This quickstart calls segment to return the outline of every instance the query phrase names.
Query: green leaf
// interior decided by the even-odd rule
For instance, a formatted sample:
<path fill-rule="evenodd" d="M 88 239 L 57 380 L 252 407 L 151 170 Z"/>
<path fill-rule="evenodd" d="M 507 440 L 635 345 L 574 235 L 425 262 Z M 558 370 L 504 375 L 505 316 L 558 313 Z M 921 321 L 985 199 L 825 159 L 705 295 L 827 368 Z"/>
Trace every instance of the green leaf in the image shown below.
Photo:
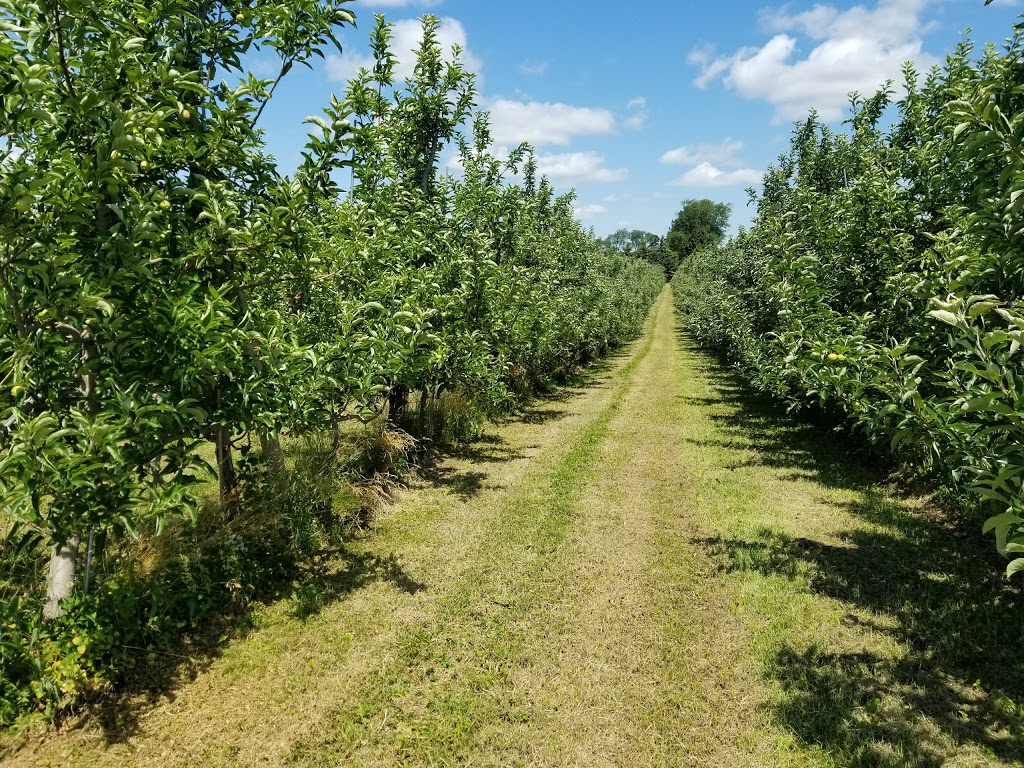
<path fill-rule="evenodd" d="M 945 310 L 933 310 L 928 312 L 928 315 L 946 324 L 953 326 L 962 326 L 962 321 L 960 317 L 953 313 Z"/>
<path fill-rule="evenodd" d="M 1024 519 L 1013 512 L 1008 511 L 990 518 L 983 525 L 982 533 L 986 534 L 998 528 L 1004 528 L 1015 524 L 1024 523 Z"/>

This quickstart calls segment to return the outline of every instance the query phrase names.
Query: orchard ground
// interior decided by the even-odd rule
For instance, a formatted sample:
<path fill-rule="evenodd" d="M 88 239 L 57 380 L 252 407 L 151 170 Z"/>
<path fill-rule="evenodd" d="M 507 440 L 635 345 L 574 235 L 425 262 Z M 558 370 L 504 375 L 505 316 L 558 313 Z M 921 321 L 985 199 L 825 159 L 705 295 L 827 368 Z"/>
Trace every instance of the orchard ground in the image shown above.
<path fill-rule="evenodd" d="M 848 439 L 794 419 L 762 401 L 750 399 L 724 368 L 689 344 L 677 329 L 667 288 L 638 343 L 593 373 L 587 385 L 538 402 L 522 419 L 494 426 L 479 440 L 412 482 L 369 531 L 326 568 L 319 590 L 259 609 L 251 630 L 157 698 L 142 696 L 123 704 L 116 719 L 87 716 L 55 733 L 24 733 L 5 745 L 4 765 L 23 766 L 491 765 L 598 766 L 1011 766 L 1024 760 L 1024 669 L 1018 651 L 1023 629 L 1019 592 L 999 576 L 986 538 L 963 534 L 930 499 L 903 491 L 850 450 Z"/>

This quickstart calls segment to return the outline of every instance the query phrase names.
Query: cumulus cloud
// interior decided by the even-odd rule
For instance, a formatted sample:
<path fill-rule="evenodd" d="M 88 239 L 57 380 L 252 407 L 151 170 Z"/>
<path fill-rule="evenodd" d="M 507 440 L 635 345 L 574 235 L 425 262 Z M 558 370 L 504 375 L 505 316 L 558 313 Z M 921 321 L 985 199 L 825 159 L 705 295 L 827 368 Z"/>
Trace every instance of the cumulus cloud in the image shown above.
<path fill-rule="evenodd" d="M 628 178 L 629 173 L 627 168 L 609 168 L 605 157 L 598 152 L 541 153 L 536 156 L 537 170 L 539 174 L 547 177 L 558 186 L 565 187 L 583 183 L 609 183 L 622 181 Z M 450 150 L 442 158 L 442 165 L 448 173 L 460 174 L 463 169 L 462 160 L 458 153 Z M 489 148 L 490 155 L 503 162 L 509 158 L 511 151 L 509 147 L 504 145 L 494 145 Z"/>
<path fill-rule="evenodd" d="M 394 23 L 392 49 L 398 59 L 395 75 L 399 81 L 412 76 L 416 62 L 415 53 L 422 41 L 422 22 L 417 19 L 404 19 Z M 479 73 L 483 63 L 470 51 L 466 30 L 459 20 L 449 17 L 441 18 L 437 33 L 438 41 L 445 55 L 445 60 L 451 60 L 453 45 L 460 48 L 459 60 L 472 72 Z M 372 68 L 374 61 L 370 55 L 347 51 L 340 55 L 329 55 L 326 60 L 327 74 L 330 79 L 345 82 L 352 78 L 360 68 Z"/>
<path fill-rule="evenodd" d="M 710 188 L 748 186 L 759 182 L 762 176 L 761 172 L 747 168 L 742 168 L 731 170 L 724 170 L 717 167 L 708 162 L 702 162 L 670 183 L 674 186 Z"/>
<path fill-rule="evenodd" d="M 580 182 L 615 182 L 625 180 L 628 176 L 628 169 L 624 168 L 613 169 L 607 167 L 604 156 L 596 152 L 571 152 L 556 154 L 542 154 L 537 156 L 537 167 L 539 172 L 555 182 L 575 183 Z"/>
<path fill-rule="evenodd" d="M 716 144 L 705 144 L 685 145 L 665 152 L 660 159 L 660 163 L 672 165 L 687 165 L 694 166 L 704 162 L 717 165 L 734 166 L 740 164 L 739 154 L 745 145 L 741 142 L 730 138 L 727 138 Z"/>
<path fill-rule="evenodd" d="M 705 143 L 682 146 L 665 152 L 660 159 L 662 164 L 691 166 L 684 174 L 670 183 L 675 186 L 700 187 L 729 187 L 746 186 L 760 181 L 762 172 L 744 166 L 740 153 L 744 147 L 743 143 L 729 137 L 717 143 Z"/>
<path fill-rule="evenodd" d="M 609 110 L 573 106 L 562 103 L 552 103 L 533 101 L 517 101 L 506 99 L 497 99 L 489 104 L 493 139 L 497 144 L 516 145 L 523 142 L 529 142 L 535 146 L 554 145 L 566 145 L 576 136 L 587 136 L 611 133 L 615 128 L 615 117 Z"/>
<path fill-rule="evenodd" d="M 776 119 L 798 119 L 814 107 L 828 121 L 844 114 L 850 91 L 872 94 L 888 79 L 900 83 L 902 63 L 913 60 L 921 69 L 936 63 L 936 59 L 923 50 L 923 13 L 930 0 L 878 0 L 873 6 L 859 5 L 843 10 L 831 5 L 819 4 L 806 11 L 791 14 L 786 8 L 763 13 L 762 23 L 773 36 L 760 47 L 746 47 L 725 55 L 718 55 L 708 48 L 696 49 L 689 54 L 689 61 L 700 69 L 694 83 L 703 88 L 718 80 L 747 99 L 763 99 L 774 105 Z M 801 43 L 808 41 L 811 47 L 807 53 Z"/>

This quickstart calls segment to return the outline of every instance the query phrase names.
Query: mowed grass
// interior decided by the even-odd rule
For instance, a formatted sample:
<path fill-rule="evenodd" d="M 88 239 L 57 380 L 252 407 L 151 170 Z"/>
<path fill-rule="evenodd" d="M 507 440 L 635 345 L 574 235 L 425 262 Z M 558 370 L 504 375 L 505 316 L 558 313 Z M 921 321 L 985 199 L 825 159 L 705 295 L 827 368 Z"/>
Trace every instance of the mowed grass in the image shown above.
<path fill-rule="evenodd" d="M 122 766 L 271 765 L 329 754 L 331 744 L 362 728 L 360 709 L 373 706 L 381 678 L 397 660 L 416 658 L 415 646 L 452 616 L 471 627 L 476 618 L 476 604 L 465 597 L 482 574 L 511 550 L 531 559 L 538 548 L 520 538 L 505 542 L 506 533 L 524 528 L 514 516 L 532 498 L 554 499 L 566 493 L 601 427 L 594 424 L 615 397 L 621 377 L 628 376 L 634 355 L 625 355 L 593 369 L 583 389 L 565 389 L 534 404 L 521 418 L 499 426 L 412 481 L 392 507 L 382 510 L 373 528 L 354 540 L 334 562 L 320 564 L 320 582 L 308 585 L 317 592 L 257 608 L 244 632 L 214 655 L 183 666 L 188 674 L 171 688 L 116 702 L 117 711 L 108 717 L 88 717 L 64 731 L 23 738 L 6 757 L 5 765 Z M 539 508 L 527 512 L 538 524 L 534 530 L 545 547 L 561 524 L 557 508 L 551 516 Z M 381 722 L 398 718 L 400 709 L 384 709 Z M 443 754 L 448 742 L 442 740 L 430 750 Z M 510 568 L 519 568 L 520 560 L 505 558 Z"/>
<path fill-rule="evenodd" d="M 121 702 L 116 719 L 95 718 L 27 742 L 4 765 L 105 766 L 278 766 L 1010 766 L 1024 759 L 1022 597 L 999 575 L 999 562 L 981 532 L 954 522 L 927 498 L 902 492 L 837 434 L 795 420 L 771 404 L 748 396 L 735 378 L 678 334 L 666 290 L 636 346 L 593 372 L 588 386 L 563 390 L 421 473 L 368 531 L 315 571 L 301 592 L 257 610 L 249 628 L 167 690 Z"/>
<path fill-rule="evenodd" d="M 926 496 L 902 490 L 865 459 L 845 436 L 796 420 L 765 400 L 749 396 L 739 382 L 684 339 L 686 378 L 700 384 L 680 396 L 693 424 L 705 424 L 692 435 L 694 456 L 699 457 L 699 496 L 705 501 L 703 536 L 693 543 L 710 553 L 731 596 L 733 611 L 751 631 L 748 653 L 757 663 L 767 688 L 764 709 L 779 732 L 773 763 L 831 766 L 933 766 L 1020 765 L 1024 757 L 1024 609 L 1019 588 L 1002 578 L 1002 564 L 978 525 L 954 519 Z"/>

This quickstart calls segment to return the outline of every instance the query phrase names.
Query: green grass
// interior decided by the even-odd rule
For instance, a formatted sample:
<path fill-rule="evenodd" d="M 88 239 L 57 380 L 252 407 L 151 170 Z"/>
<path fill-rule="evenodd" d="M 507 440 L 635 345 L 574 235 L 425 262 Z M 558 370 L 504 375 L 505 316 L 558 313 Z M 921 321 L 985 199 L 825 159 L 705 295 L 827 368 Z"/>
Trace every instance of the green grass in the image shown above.
<path fill-rule="evenodd" d="M 530 708 L 512 706 L 497 692 L 510 684 L 512 672 L 524 662 L 523 623 L 546 594 L 545 581 L 570 529 L 599 450 L 631 386 L 633 373 L 650 352 L 653 336 L 649 334 L 634 355 L 614 373 L 614 392 L 605 408 L 574 437 L 551 468 L 543 472 L 511 497 L 483 536 L 489 544 L 429 625 L 415 627 L 398 639 L 399 655 L 373 677 L 361 697 L 342 708 L 332 724 L 333 737 L 326 743 L 301 744 L 288 755 L 289 764 L 330 765 L 369 761 L 367 750 L 383 750 L 391 764 L 465 765 L 480 730 L 499 719 L 529 722 Z"/>
<path fill-rule="evenodd" d="M 13 756 L 15 767 L 65 758 L 77 766 L 291 765 L 549 765 L 873 767 L 1006 766 L 1023 764 L 1024 736 L 1021 594 L 1004 580 L 981 532 L 950 517 L 927 496 L 902 489 L 847 436 L 796 420 L 765 400 L 750 397 L 720 365 L 676 335 L 665 295 L 630 355 L 594 372 L 591 387 L 558 393 L 422 471 L 377 520 L 334 556 L 312 564 L 287 595 L 255 610 L 249 627 L 159 700 L 126 701 L 120 728 L 67 730 Z"/>
<path fill-rule="evenodd" d="M 1024 620 L 1020 590 L 1007 582 L 980 531 L 952 518 L 928 498 L 899 490 L 846 436 L 798 421 L 765 400 L 746 396 L 741 385 L 707 357 L 691 351 L 691 358 L 708 385 L 690 401 L 714 425 L 697 441 L 708 465 L 701 485 L 709 502 L 707 534 L 700 543 L 710 552 L 733 597 L 734 610 L 752 629 L 750 653 L 757 659 L 770 692 L 765 708 L 783 735 L 777 743 L 783 762 L 835 766 L 1018 765 L 1024 756 L 1024 663 L 1020 651 Z"/>

